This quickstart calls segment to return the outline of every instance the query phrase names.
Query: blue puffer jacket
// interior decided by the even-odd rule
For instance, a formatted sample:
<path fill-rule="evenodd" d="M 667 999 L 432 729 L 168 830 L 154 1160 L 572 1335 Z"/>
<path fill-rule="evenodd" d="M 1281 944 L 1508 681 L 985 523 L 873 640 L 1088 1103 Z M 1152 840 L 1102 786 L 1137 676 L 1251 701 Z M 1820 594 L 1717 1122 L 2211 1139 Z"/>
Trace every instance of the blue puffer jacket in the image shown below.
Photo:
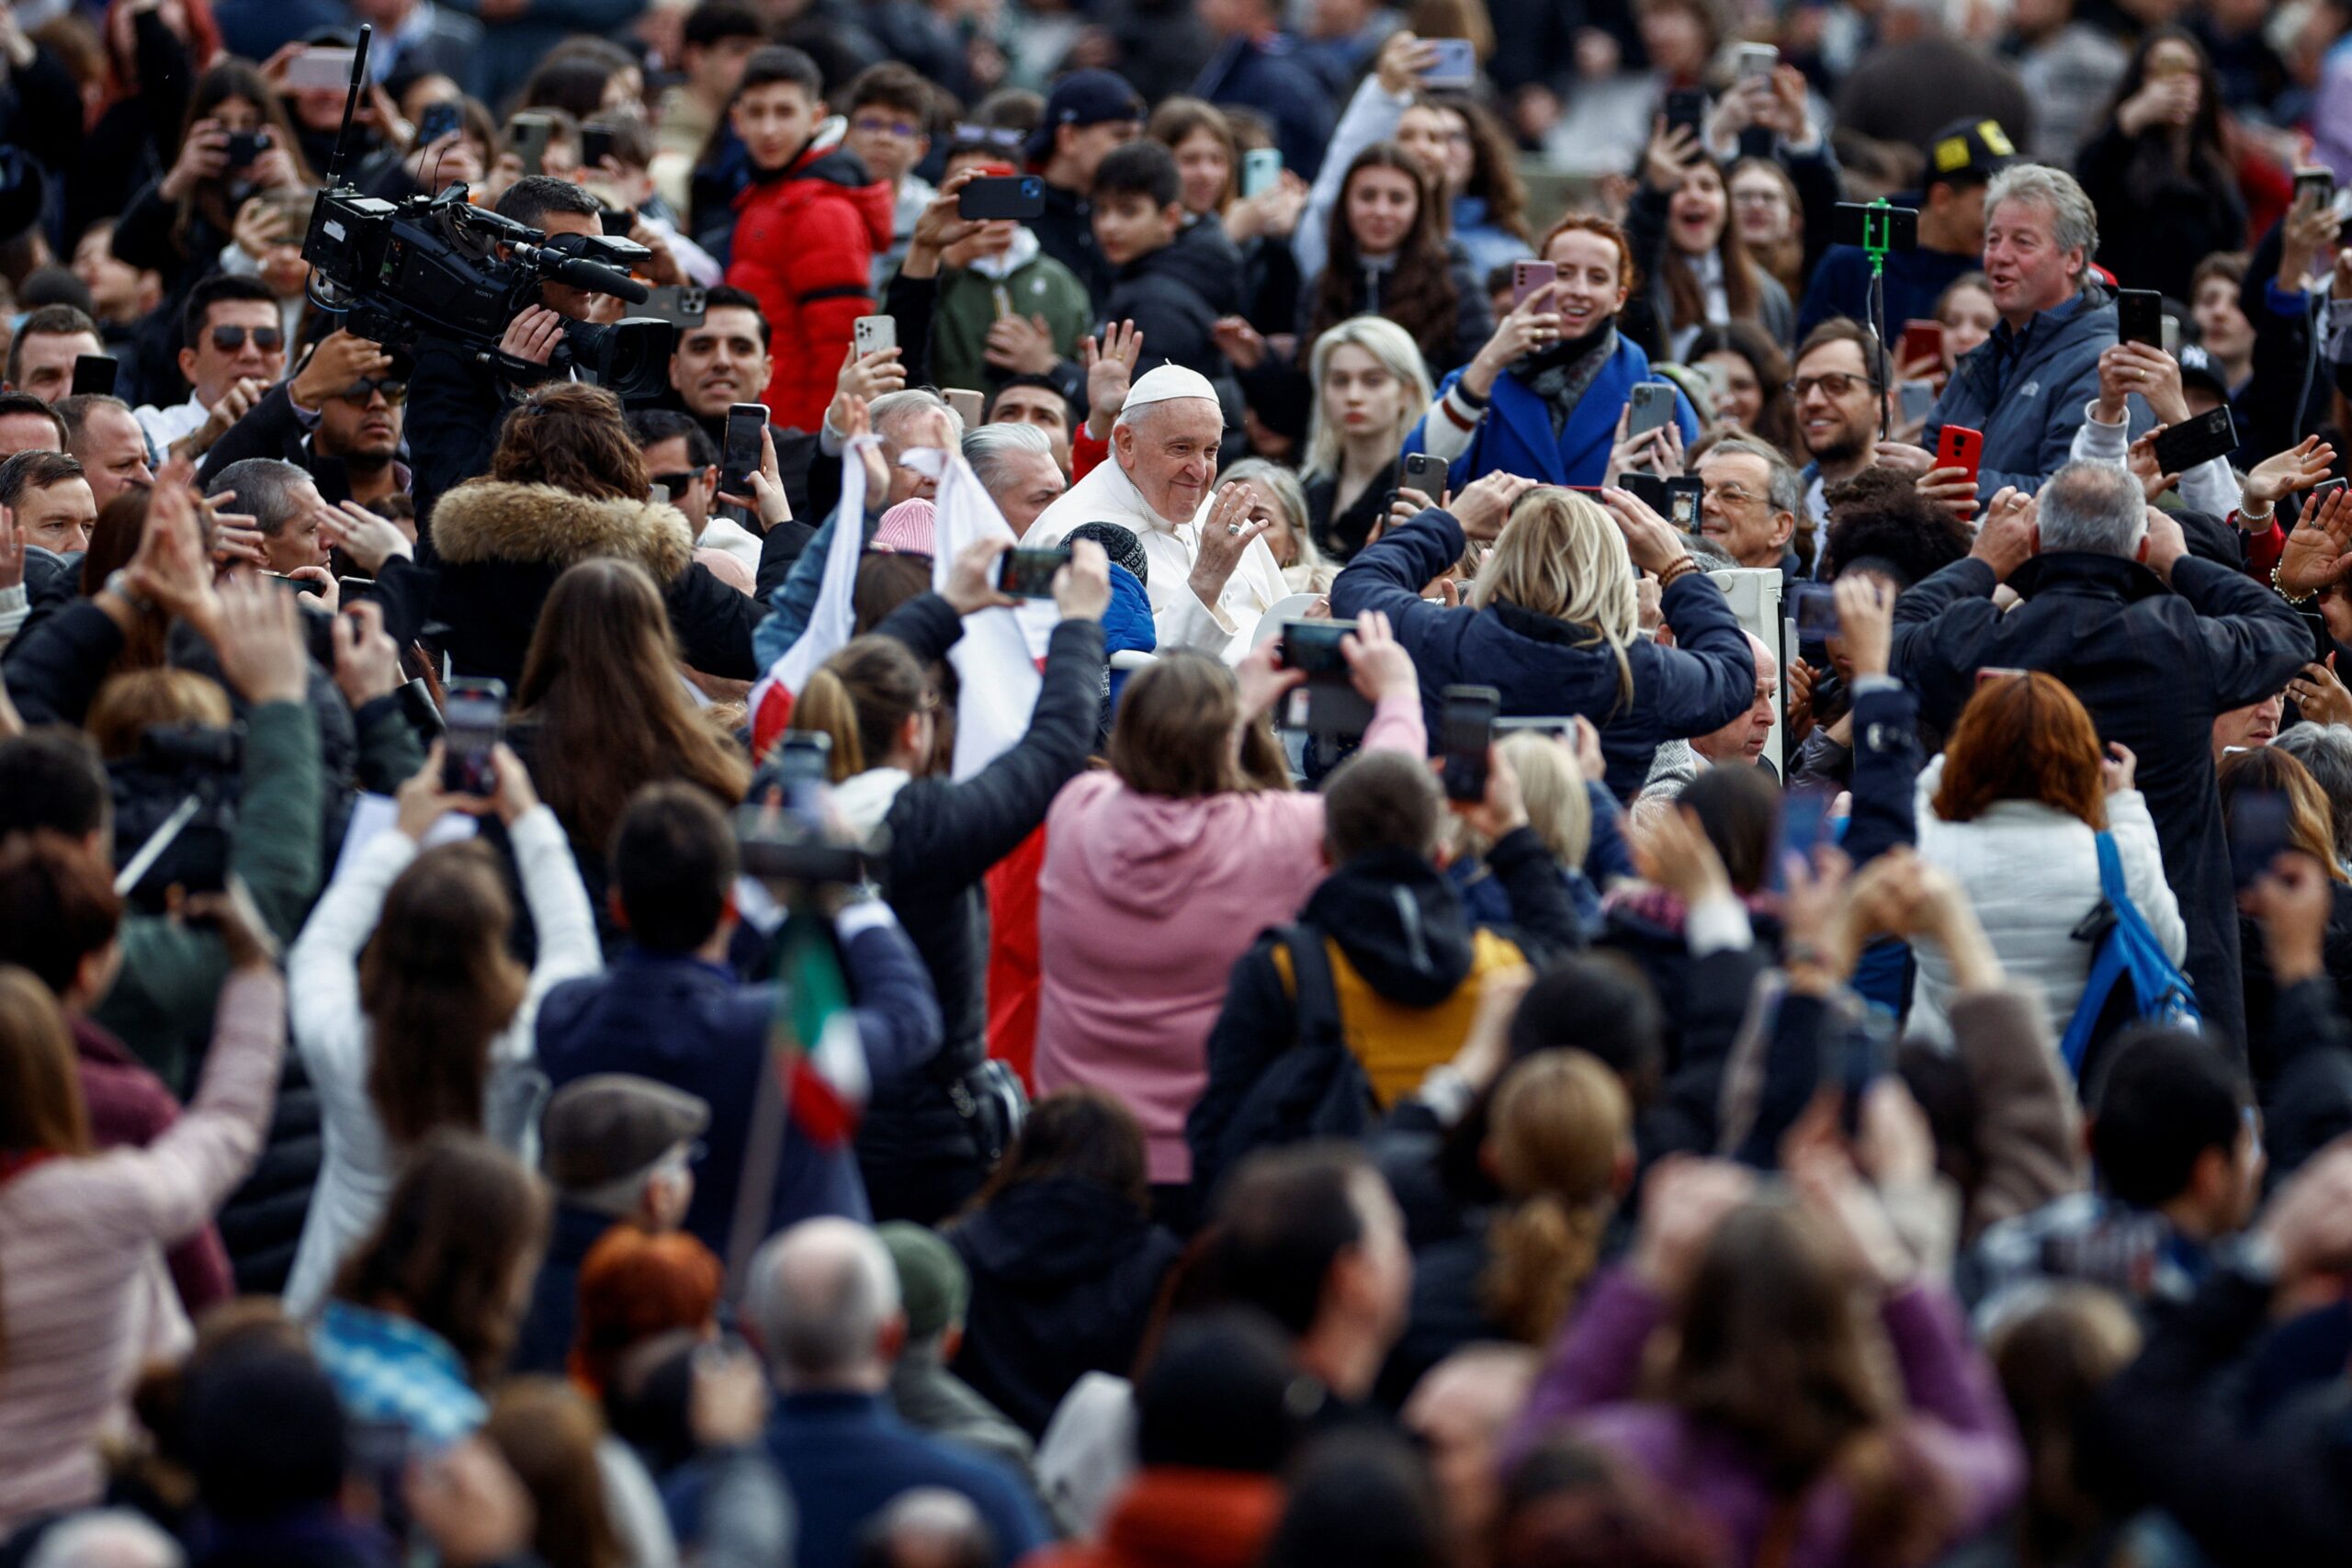
<path fill-rule="evenodd" d="M 2006 485 L 2030 494 L 2068 460 L 2073 439 L 2098 389 L 2098 358 L 2104 350 L 2120 341 L 2113 291 L 2093 280 L 2073 301 L 2035 316 L 2019 333 L 2002 321 L 1985 342 L 1961 360 L 1924 428 L 1920 442 L 1931 454 L 1946 423 L 1978 430 L 1984 436 L 1977 495 L 1985 500 Z M 2135 397 L 2128 401 L 2130 433 L 2136 439 L 2154 423 L 2148 408 Z"/>
<path fill-rule="evenodd" d="M 1557 716 L 1580 713 L 1600 727 L 1609 787 L 1623 801 L 1639 792 L 1659 741 L 1708 734 L 1736 717 L 1754 700 L 1755 665 L 1746 634 L 1714 582 L 1702 572 L 1686 572 L 1666 590 L 1662 609 L 1679 646 L 1670 649 L 1637 637 L 1627 651 L 1634 682 L 1630 706 L 1620 705 L 1620 668 L 1614 653 L 1589 630 L 1502 602 L 1484 609 L 1448 609 L 1421 599 L 1420 589 L 1462 558 L 1465 543 L 1458 522 L 1444 510 L 1432 508 L 1364 549 L 1340 572 L 1330 592 L 1333 618 L 1348 622 L 1365 610 L 1385 611 L 1416 666 L 1430 734 L 1437 735 L 1444 686 L 1470 682 L 1498 688 L 1504 716 Z"/>
<path fill-rule="evenodd" d="M 1142 582 L 1126 568 L 1114 562 L 1110 568 L 1111 600 L 1102 618 L 1107 655 L 1125 651 L 1156 652 L 1156 631 L 1147 591 Z M 1111 668 L 1107 673 L 1107 699 L 1114 710 L 1129 671 Z"/>

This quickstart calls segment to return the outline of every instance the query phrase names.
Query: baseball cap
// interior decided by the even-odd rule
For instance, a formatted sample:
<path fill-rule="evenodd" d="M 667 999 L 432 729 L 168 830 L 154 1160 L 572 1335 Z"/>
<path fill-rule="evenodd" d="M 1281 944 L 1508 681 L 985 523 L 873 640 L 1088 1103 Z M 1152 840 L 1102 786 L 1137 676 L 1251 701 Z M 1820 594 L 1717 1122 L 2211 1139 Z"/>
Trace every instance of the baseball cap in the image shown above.
<path fill-rule="evenodd" d="M 2207 350 L 2200 345 L 2191 344 L 2181 348 L 2177 355 L 2182 382 L 2185 386 L 2193 380 L 2203 384 L 2225 400 L 2230 397 L 2230 391 L 2225 376 Z"/>
<path fill-rule="evenodd" d="M 1922 184 L 1969 178 L 1988 179 L 2017 158 L 2015 145 L 1996 120 L 1980 118 L 1961 119 L 1943 127 L 1926 145 L 1928 164 Z"/>
<path fill-rule="evenodd" d="M 1113 121 L 1143 119 L 1144 103 L 1132 85 L 1116 73 L 1100 69 L 1085 69 L 1069 73 L 1055 83 L 1047 97 L 1041 120 L 1031 135 L 1025 152 L 1032 162 L 1042 162 L 1051 152 L 1056 130 L 1064 125 L 1080 128 Z"/>
<path fill-rule="evenodd" d="M 876 1226 L 876 1234 L 890 1256 L 899 1280 L 902 1310 L 906 1319 L 908 1338 L 915 1342 L 928 1339 L 963 1318 L 969 1295 L 969 1277 L 958 1255 L 935 1231 L 909 1222 L 896 1221 Z"/>
<path fill-rule="evenodd" d="M 550 1099 L 542 1122 L 542 1170 L 555 1188 L 569 1192 L 586 1192 L 650 1169 L 672 1148 L 696 1138 L 709 1123 L 709 1107 L 702 1099 L 646 1077 L 623 1073 L 588 1076 L 563 1086 Z"/>

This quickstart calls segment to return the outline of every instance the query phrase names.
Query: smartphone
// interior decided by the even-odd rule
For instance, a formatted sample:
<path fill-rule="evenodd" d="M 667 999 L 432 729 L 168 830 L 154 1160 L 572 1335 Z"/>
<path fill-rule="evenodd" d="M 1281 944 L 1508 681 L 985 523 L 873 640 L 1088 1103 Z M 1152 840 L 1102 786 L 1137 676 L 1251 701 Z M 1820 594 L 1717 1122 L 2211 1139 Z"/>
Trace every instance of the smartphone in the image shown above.
<path fill-rule="evenodd" d="M 1875 1019 L 1865 1019 L 1851 1027 L 1838 1053 L 1840 1128 L 1849 1141 L 1860 1136 L 1861 1113 L 1866 1097 L 1872 1085 L 1890 1069 L 1888 1040 Z"/>
<path fill-rule="evenodd" d="M 1353 628 L 1351 622 L 1294 620 L 1283 622 L 1281 633 L 1281 668 L 1302 671 L 1310 677 L 1348 676 L 1349 669 L 1340 643 Z"/>
<path fill-rule="evenodd" d="M 960 417 L 967 432 L 978 427 L 981 423 L 985 401 L 983 394 L 976 390 L 951 388 L 943 389 L 942 395 L 949 405 Z"/>
<path fill-rule="evenodd" d="M 272 143 L 270 133 L 266 130 L 232 132 L 227 139 L 226 156 L 228 170 L 234 171 L 249 168 Z"/>
<path fill-rule="evenodd" d="M 1703 500 L 1703 486 L 1696 475 L 1671 477 L 1667 481 L 1669 502 L 1667 516 L 1676 528 L 1686 533 L 1695 533 L 1699 531 L 1701 509 Z"/>
<path fill-rule="evenodd" d="M 545 153 L 552 139 L 554 123 L 547 115 L 535 112 L 524 112 L 514 115 L 507 125 L 507 150 L 517 155 L 526 175 L 537 175 L 544 173 Z"/>
<path fill-rule="evenodd" d="M 1916 363 L 1925 359 L 1942 364 L 1945 346 L 1945 328 L 1941 322 L 1929 320 L 1911 320 L 1904 324 L 1899 355 L 1904 363 Z"/>
<path fill-rule="evenodd" d="M 1633 494 L 1662 518 L 1670 513 L 1672 503 L 1666 478 L 1654 474 L 1628 471 L 1616 476 L 1615 486 Z"/>
<path fill-rule="evenodd" d="M 1840 202 L 1834 208 L 1831 243 L 1892 253 L 1917 249 L 1917 210 L 1905 208 Z"/>
<path fill-rule="evenodd" d="M 2202 463 L 2234 453 L 2239 444 L 2233 411 L 2223 403 L 2201 414 L 2158 433 L 2153 440 L 2153 451 L 2161 473 L 2184 474 Z"/>
<path fill-rule="evenodd" d="M 958 217 L 967 220 L 1025 220 L 1041 216 L 1045 209 L 1044 180 L 1038 175 L 1006 175 L 977 177 L 960 189 L 957 199 Z"/>
<path fill-rule="evenodd" d="M 1450 466 L 1447 459 L 1425 453 L 1412 453 L 1403 457 L 1401 487 L 1418 491 L 1436 504 L 1445 496 Z"/>
<path fill-rule="evenodd" d="M 264 570 L 260 575 L 277 581 L 285 588 L 302 595 L 322 596 L 325 593 L 325 585 L 313 579 L 298 579 L 283 573 Z"/>
<path fill-rule="evenodd" d="M 1792 615 L 1798 638 L 1801 642 L 1815 643 L 1839 635 L 1840 626 L 1833 585 L 1817 582 L 1799 582 L 1792 589 Z"/>
<path fill-rule="evenodd" d="M 1675 410 L 1675 389 L 1668 383 L 1645 381 L 1634 386 L 1629 403 L 1631 412 L 1627 427 L 1627 439 L 1631 440 L 1650 431 L 1661 428 L 1672 421 Z"/>
<path fill-rule="evenodd" d="M 590 124 L 581 127 L 581 161 L 583 169 L 593 171 L 598 169 L 605 159 L 613 155 L 615 148 L 615 133 L 610 127 Z"/>
<path fill-rule="evenodd" d="M 1472 802 L 1485 800 L 1488 784 L 1490 750 L 1500 704 L 1499 690 L 1487 686 L 1449 685 L 1442 689 L 1440 735 L 1443 785 L 1448 800 Z"/>
<path fill-rule="evenodd" d="M 1053 596 L 1055 578 L 1060 568 L 1070 561 L 1072 551 L 1068 545 L 1047 548 L 1012 548 L 1000 557 L 997 586 L 1006 596 L 1046 600 Z"/>
<path fill-rule="evenodd" d="M 1779 64 L 1779 51 L 1774 45 L 1744 42 L 1736 51 L 1736 75 L 1743 82 L 1754 79 L 1770 80 Z"/>
<path fill-rule="evenodd" d="M 598 214 L 602 231 L 605 236 L 627 237 L 635 224 L 637 214 L 625 209 L 600 206 Z"/>
<path fill-rule="evenodd" d="M 447 685 L 443 707 L 444 726 L 443 789 L 447 792 L 487 797 L 496 793 L 495 769 L 492 750 L 501 739 L 508 693 L 504 682 L 485 678 L 451 681 Z"/>
<path fill-rule="evenodd" d="M 1938 395 L 1934 383 L 1927 380 L 1906 380 L 1900 383 L 1898 394 L 1901 413 L 1905 423 L 1922 422 L 1933 412 Z"/>
<path fill-rule="evenodd" d="M 887 315 L 869 315 L 856 318 L 854 323 L 854 345 L 859 357 L 898 346 L 896 318 Z"/>
<path fill-rule="evenodd" d="M 1419 81 L 1425 87 L 1465 89 L 1475 85 L 1477 70 L 1475 49 L 1469 39 L 1439 38 L 1424 39 L 1436 55 L 1431 63 L 1420 73 Z"/>
<path fill-rule="evenodd" d="M 2299 167 L 2293 173 L 2293 199 L 2300 203 L 2309 194 L 2313 208 L 2324 210 L 2332 206 L 2335 197 L 2335 183 L 2333 171 L 2326 167 Z"/>
<path fill-rule="evenodd" d="M 462 106 L 455 100 L 445 100 L 426 106 L 421 113 L 417 125 L 417 147 L 428 146 L 444 137 L 458 133 L 463 128 Z"/>
<path fill-rule="evenodd" d="M 1706 121 L 1710 107 L 1708 94 L 1702 88 L 1676 88 L 1666 94 L 1664 115 L 1668 129 L 1682 128 L 1688 130 L 1699 141 L 1703 152 Z"/>
<path fill-rule="evenodd" d="M 1962 468 L 1973 481 L 1979 472 L 1984 439 L 1980 432 L 1962 426 L 1947 424 L 1940 431 L 1934 467 Z"/>
<path fill-rule="evenodd" d="M 669 321 L 679 327 L 700 326 L 707 313 L 707 288 L 696 285 L 667 285 L 649 288 L 647 300 L 636 313 Z"/>
<path fill-rule="evenodd" d="M 111 355 L 83 354 L 76 356 L 69 396 L 113 395 L 117 383 L 119 365 Z"/>
<path fill-rule="evenodd" d="M 1973 686 L 1981 687 L 1992 682 L 2012 678 L 2023 677 L 2030 672 L 2023 668 L 1984 666 L 1975 671 Z"/>
<path fill-rule="evenodd" d="M 2226 826 L 2234 887 L 2242 893 L 2268 870 L 2277 857 L 2290 848 L 2290 810 L 2287 798 L 2280 791 L 2241 789 L 2230 802 Z"/>
<path fill-rule="evenodd" d="M 314 45 L 303 49 L 287 62 L 284 78 L 285 85 L 291 90 L 343 91 L 348 88 L 353 73 L 356 51 L 353 48 Z"/>
<path fill-rule="evenodd" d="M 1276 187 L 1284 164 L 1280 150 L 1275 148 L 1258 148 L 1243 152 L 1239 180 L 1239 196 L 1246 200 Z"/>
<path fill-rule="evenodd" d="M 724 435 L 718 494 L 742 496 L 751 494 L 750 475 L 762 467 L 762 435 L 768 423 L 770 411 L 765 404 L 740 403 L 729 406 Z"/>
<path fill-rule="evenodd" d="M 1832 793 L 1815 789 L 1801 789 L 1790 791 L 1784 798 L 1779 825 L 1780 855 L 1775 858 L 1775 869 L 1791 853 L 1799 856 L 1810 866 L 1814 852 L 1825 839 L 1835 797 Z"/>
<path fill-rule="evenodd" d="M 2117 294 L 2118 331 L 2120 341 L 2145 344 L 2152 347 L 2162 347 L 2162 297 L 2156 290 L 2121 289 Z"/>
<path fill-rule="evenodd" d="M 353 597 L 364 595 L 375 590 L 377 579 L 371 578 L 343 575 L 337 577 L 337 583 L 343 602 L 346 607 Z"/>
<path fill-rule="evenodd" d="M 1557 272 L 1556 264 L 1542 261 L 1520 260 L 1513 263 L 1512 288 L 1513 309 L 1520 308 L 1535 291 L 1556 283 Z"/>

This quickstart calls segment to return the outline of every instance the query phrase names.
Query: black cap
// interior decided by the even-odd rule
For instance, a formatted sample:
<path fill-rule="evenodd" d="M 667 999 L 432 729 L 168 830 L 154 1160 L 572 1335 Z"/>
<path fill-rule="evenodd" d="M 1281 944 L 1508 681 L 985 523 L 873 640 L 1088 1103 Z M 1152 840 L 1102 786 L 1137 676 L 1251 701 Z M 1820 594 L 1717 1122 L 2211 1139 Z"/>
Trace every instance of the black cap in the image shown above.
<path fill-rule="evenodd" d="M 2184 386 L 2193 381 L 2202 383 L 2226 400 L 2231 396 L 2226 377 L 2206 349 L 2200 345 L 2191 344 L 2181 348 L 2177 356 L 2180 377 Z"/>
<path fill-rule="evenodd" d="M 1145 106 L 1133 86 L 1114 71 L 1087 68 L 1070 73 L 1055 83 L 1046 99 L 1042 118 L 1029 139 L 1026 154 L 1034 164 L 1044 161 L 1051 152 L 1057 129 L 1064 125 L 1080 128 L 1113 121 L 1143 119 Z"/>
<path fill-rule="evenodd" d="M 1977 118 L 1954 121 L 1943 128 L 1926 143 L 1927 167 L 1922 185 L 1952 180 L 1986 180 L 2016 160 L 2018 154 L 2010 139 L 1996 119 Z"/>

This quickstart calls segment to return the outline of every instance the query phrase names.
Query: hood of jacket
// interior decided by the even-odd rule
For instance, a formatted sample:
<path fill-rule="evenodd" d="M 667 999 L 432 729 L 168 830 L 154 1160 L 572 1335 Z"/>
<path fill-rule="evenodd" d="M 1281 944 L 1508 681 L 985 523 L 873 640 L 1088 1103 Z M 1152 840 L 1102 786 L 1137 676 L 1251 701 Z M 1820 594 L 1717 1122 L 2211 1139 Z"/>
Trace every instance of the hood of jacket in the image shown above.
<path fill-rule="evenodd" d="M 1080 848 L 1090 889 L 1108 905 L 1160 920 L 1181 906 L 1194 884 L 1252 852 L 1245 828 L 1249 798 L 1240 793 L 1182 800 L 1124 788 L 1088 828 Z"/>
<path fill-rule="evenodd" d="M 1120 270 L 1121 281 L 1148 277 L 1173 279 L 1201 297 L 1216 315 L 1223 316 L 1239 312 L 1242 267 L 1240 254 L 1219 225 L 1204 220 L 1191 222 L 1178 231 L 1168 245 L 1137 257 Z"/>
<path fill-rule="evenodd" d="M 1452 995 L 1470 971 L 1474 954 L 1472 926 L 1454 886 L 1423 857 L 1390 848 L 1358 856 L 1326 878 L 1309 897 L 1302 919 L 1335 939 L 1352 967 L 1380 995 L 1403 1005 L 1430 1008 Z"/>
<path fill-rule="evenodd" d="M 684 516 L 673 506 L 630 499 L 594 499 L 544 484 L 477 479 L 446 491 L 435 509 L 430 525 L 435 547 L 445 561 L 453 565 L 512 562 L 545 564 L 562 569 L 587 559 L 609 556 L 633 561 L 664 585 L 684 573 L 693 558 L 693 535 Z"/>
<path fill-rule="evenodd" d="M 976 1273 L 1015 1286 L 1054 1284 L 1100 1274 L 1125 1259 L 1149 1238 L 1151 1222 L 1122 1194 L 1090 1181 L 1056 1178 L 1011 1187 L 949 1233 Z"/>
<path fill-rule="evenodd" d="M 2111 596 L 2125 604 L 2167 595 L 2173 591 L 2153 570 L 2138 560 L 2087 551 L 2062 551 L 2030 558 L 2011 573 L 2006 582 L 2021 596 L 2028 598 L 2057 589 Z"/>

